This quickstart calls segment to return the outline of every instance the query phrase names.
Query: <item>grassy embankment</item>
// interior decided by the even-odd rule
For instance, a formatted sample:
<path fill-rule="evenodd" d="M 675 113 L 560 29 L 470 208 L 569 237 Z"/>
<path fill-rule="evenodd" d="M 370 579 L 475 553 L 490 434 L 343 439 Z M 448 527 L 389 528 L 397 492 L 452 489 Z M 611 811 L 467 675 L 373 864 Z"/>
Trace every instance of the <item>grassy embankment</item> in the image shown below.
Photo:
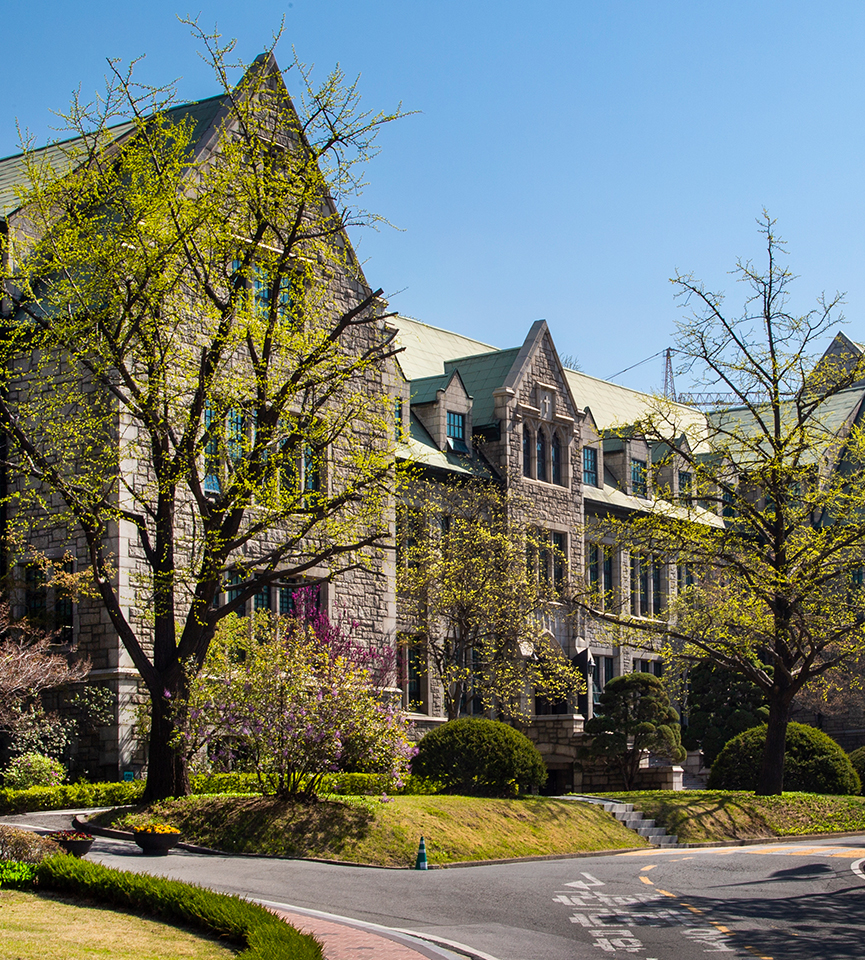
<path fill-rule="evenodd" d="M 126 812 L 101 814 L 92 822 L 130 829 L 136 822 L 156 816 L 180 828 L 186 841 L 225 851 L 329 859 L 386 866 L 414 866 L 420 835 L 424 836 L 430 864 L 635 848 L 645 843 L 597 806 L 542 798 L 503 800 L 438 795 L 434 796 L 397 796 L 385 802 L 373 797 L 333 798 L 309 804 L 296 804 L 268 797 L 192 796 Z"/>
<path fill-rule="evenodd" d="M 18 960 L 43 960 L 47 957 L 62 957 L 66 960 L 96 960 L 109 957 L 113 960 L 140 960 L 143 956 L 155 960 L 228 960 L 239 952 L 201 933 L 96 905 L 87 905 L 51 894 L 42 894 L 2 889 L 0 893 L 0 955 Z"/>
<path fill-rule="evenodd" d="M 834 796 L 804 793 L 785 793 L 780 796 L 762 797 L 743 791 L 689 791 L 639 791 L 615 794 L 615 798 L 633 803 L 635 807 L 677 836 L 680 842 L 692 843 L 771 838 L 819 833 L 865 831 L 865 796 Z"/>

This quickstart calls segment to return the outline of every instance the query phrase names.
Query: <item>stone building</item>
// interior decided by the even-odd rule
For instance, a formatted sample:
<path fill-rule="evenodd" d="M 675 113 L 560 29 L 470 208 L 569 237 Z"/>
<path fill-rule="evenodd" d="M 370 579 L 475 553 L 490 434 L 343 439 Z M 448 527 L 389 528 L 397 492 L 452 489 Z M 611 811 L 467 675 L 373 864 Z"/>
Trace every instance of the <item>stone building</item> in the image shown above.
<path fill-rule="evenodd" d="M 275 60 L 262 55 L 233 92 L 168 109 L 155 119 L 125 123 L 0 162 L 0 253 L 8 280 L 2 304 L 4 327 L 2 530 L 7 591 L 15 613 L 62 632 L 59 639 L 92 662 L 90 679 L 116 694 L 116 722 L 78 745 L 76 767 L 93 778 L 138 775 L 147 761 L 136 733 L 137 705 L 150 696 L 170 701 L 169 683 L 183 674 L 182 661 L 202 654 L 184 641 L 229 612 L 291 611 L 297 590 L 313 586 L 319 604 L 358 623 L 354 634 L 369 645 L 393 646 L 395 633 L 391 505 L 386 494 L 393 465 L 392 401 L 397 375 L 382 308 L 348 242 L 342 216 L 310 156 L 312 136 L 300 127 Z M 68 272 L 37 269 L 61 209 L 22 201 L 22 193 L 48 166 L 63 175 L 60 184 L 92 181 L 126 162 L 128 175 L 112 186 L 122 198 L 105 227 L 99 198 L 82 222 L 101 224 Z M 158 248 L 161 226 L 132 211 L 139 199 L 124 194 L 158 154 L 167 185 L 157 201 L 181 219 L 213 198 L 218 213 L 187 221 L 173 250 L 141 272 L 112 274 L 111 250 L 135 249 L 143 264 Z M 53 583 L 61 566 L 71 575 L 88 569 L 96 557 L 98 596 L 81 594 L 75 603 Z M 30 451 L 8 438 L 21 420 L 40 425 L 29 435 Z M 96 293 L 71 300 L 67 275 Z M 67 212 L 76 223 L 78 196 L 72 192 Z M 142 406 L 165 383 L 158 406 Z M 143 314 L 151 300 L 159 307 L 158 319 Z M 43 485 L 48 470 L 59 480 Z M 171 552 L 170 572 L 160 567 Z"/>
<path fill-rule="evenodd" d="M 676 594 L 684 572 L 653 557 L 629 556 L 592 532 L 600 519 L 643 511 L 657 498 L 677 500 L 689 497 L 691 477 L 682 464 L 661 462 L 662 451 L 622 427 L 638 422 L 651 400 L 647 395 L 563 367 L 546 321 L 533 322 L 523 343 L 505 350 L 401 316 L 371 322 L 356 334 L 351 347 L 358 354 L 391 342 L 402 351 L 365 371 L 359 382 L 370 397 L 385 399 L 391 422 L 355 423 L 313 469 L 302 450 L 296 460 L 296 482 L 311 495 L 313 475 L 330 492 L 344 482 L 349 449 L 375 448 L 420 466 L 429 478 L 494 481 L 532 503 L 555 550 L 563 554 L 572 579 L 585 579 L 618 608 L 638 617 L 652 617 Z M 397 645 L 399 623 L 393 552 L 393 503 L 382 508 L 382 533 L 359 551 L 359 560 L 335 577 L 323 551 L 317 562 L 300 562 L 301 574 L 282 575 L 305 549 L 300 540 L 294 555 L 270 566 L 252 590 L 248 573 L 265 567 L 284 534 L 277 525 L 243 546 L 243 568 L 223 563 L 220 587 L 210 602 L 242 612 L 263 608 L 285 613 L 303 584 L 316 584 L 319 600 L 333 615 L 348 614 L 364 641 L 387 648 Z M 145 761 L 134 735 L 136 701 L 140 699 L 141 675 L 102 601 L 84 598 L 75 603 L 41 581 L 39 569 L 25 560 L 8 569 L 16 614 L 42 618 L 93 661 L 91 680 L 108 686 L 118 697 L 116 724 L 82 747 L 81 765 L 93 775 L 113 778 L 125 772 L 139 772 Z M 572 704 L 535 703 L 531 732 L 549 766 L 554 790 L 580 786 L 574 763 L 584 721 L 592 716 L 597 695 L 611 678 L 634 670 L 661 673 L 660 654 L 613 635 L 604 624 L 575 616 L 564 605 L 544 624 L 563 652 L 584 670 L 589 692 Z M 145 636 L 152 618 L 152 592 L 141 535 L 131 518 L 119 517 L 107 528 L 101 548 L 113 558 L 112 586 L 123 616 Z M 219 96 L 169 110 L 171 120 L 188 122 L 196 158 L 217 157 L 234 121 L 226 97 Z M 86 568 L 92 545 L 73 522 L 52 522 L 50 513 L 32 528 L 29 544 L 48 560 Z M 5 263 L 14 255 L 16 236 L 25 237 L 30 225 L 15 193 L 27 177 L 21 156 L 0 160 L 0 242 Z M 324 286 L 333 317 L 369 302 L 372 291 L 344 233 L 340 233 L 341 255 Z M 422 705 L 412 717 L 422 729 L 442 720 L 441 694 L 427 672 L 411 675 L 407 667 L 400 678 L 405 704 Z M 197 469 L 206 495 L 217 498 L 228 478 L 226 456 L 205 446 Z M 238 408 L 224 410 L 225 445 L 253 443 L 256 431 Z M 150 479 L 141 462 L 127 456 L 118 467 L 131 490 L 143 490 Z M 837 429 L 860 418 L 863 384 L 843 396 Z M 690 406 L 678 405 L 677 417 L 698 436 L 703 415 Z M 64 144 L 40 152 L 47 162 L 68 162 L 76 144 Z M 833 344 L 828 354 L 858 356 L 863 348 L 844 337 Z M 2 475 L 3 494 L 12 494 L 19 479 L 7 472 Z M 0 519 L 4 538 L 14 518 L 6 505 Z M 133 132 L 129 124 L 112 131 L 119 145 Z M 268 90 L 278 84 L 275 64 L 264 64 L 272 78 Z M 248 277 L 251 295 L 259 297 L 262 284 Z"/>
<path fill-rule="evenodd" d="M 403 350 L 396 359 L 405 378 L 401 399 L 406 437 L 397 454 L 424 467 L 430 477 L 461 479 L 494 476 L 501 485 L 531 503 L 556 549 L 564 555 L 570 575 L 601 586 L 613 603 L 643 617 L 661 610 L 677 587 L 676 567 L 633 559 L 592 536 L 593 521 L 610 514 L 621 516 L 643 509 L 656 494 L 651 487 L 651 450 L 639 435 L 623 441 L 613 429 L 638 420 L 650 399 L 644 394 L 563 367 L 546 321 L 535 321 L 521 346 L 503 350 L 402 316 L 390 321 L 398 330 L 397 342 Z M 539 747 L 551 773 L 552 790 L 577 787 L 574 763 L 585 720 L 592 716 L 595 699 L 610 678 L 635 670 L 662 673 L 660 654 L 622 642 L 602 624 L 574 616 L 565 603 L 545 624 L 565 655 L 581 667 L 588 682 L 588 693 L 577 702 L 552 704 L 537 701 L 529 733 Z M 410 679 L 414 689 L 404 701 L 424 703 L 424 712 L 412 716 L 421 729 L 441 720 L 441 703 L 437 701 L 434 678 L 422 671 Z M 682 420 L 696 418 L 693 409 L 682 406 Z"/>

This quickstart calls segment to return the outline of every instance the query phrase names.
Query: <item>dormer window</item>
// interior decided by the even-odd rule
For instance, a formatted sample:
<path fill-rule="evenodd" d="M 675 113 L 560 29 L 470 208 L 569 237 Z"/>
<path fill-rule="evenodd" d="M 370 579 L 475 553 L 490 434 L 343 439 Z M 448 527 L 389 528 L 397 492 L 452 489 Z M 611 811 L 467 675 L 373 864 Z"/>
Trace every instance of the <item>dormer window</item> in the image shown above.
<path fill-rule="evenodd" d="M 692 499 L 693 483 L 693 477 L 691 472 L 687 471 L 678 471 L 679 494 L 680 500 L 684 503 L 690 503 Z"/>
<path fill-rule="evenodd" d="M 635 459 L 631 459 L 631 479 L 632 495 L 643 498 L 647 498 L 647 465 L 646 461 Z"/>
<path fill-rule="evenodd" d="M 448 443 L 451 448 L 457 451 L 464 452 L 468 452 L 468 448 L 466 442 L 466 415 L 462 413 L 447 411 L 447 433 Z"/>
<path fill-rule="evenodd" d="M 595 487 L 599 487 L 598 462 L 598 451 L 594 448 L 588 446 L 583 448 L 583 484 Z"/>

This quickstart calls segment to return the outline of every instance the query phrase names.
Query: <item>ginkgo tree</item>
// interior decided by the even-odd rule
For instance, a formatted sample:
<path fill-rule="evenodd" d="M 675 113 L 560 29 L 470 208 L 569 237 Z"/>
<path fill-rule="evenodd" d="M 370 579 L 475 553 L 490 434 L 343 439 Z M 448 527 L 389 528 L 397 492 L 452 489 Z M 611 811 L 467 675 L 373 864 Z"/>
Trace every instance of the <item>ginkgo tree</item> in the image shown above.
<path fill-rule="evenodd" d="M 0 405 L 9 541 L 37 545 L 39 530 L 66 530 L 92 572 L 94 588 L 147 690 L 151 715 L 146 798 L 188 793 L 186 757 L 173 745 L 183 720 L 191 678 L 201 669 L 217 624 L 271 585 L 339 575 L 363 565 L 381 565 L 390 530 L 394 470 L 389 361 L 395 350 L 383 323 L 381 292 L 368 287 L 346 233 L 379 220 L 358 205 L 362 174 L 381 128 L 401 114 L 362 111 L 356 87 L 336 71 L 317 87 L 300 61 L 291 65 L 304 91 L 297 109 L 270 48 L 232 82 L 231 48 L 192 23 L 221 90 L 213 99 L 182 105 L 174 89 L 137 84 L 132 70 L 112 61 L 103 95 L 89 105 L 76 97 L 64 117 L 70 139 L 40 150 L 24 144 L 15 209 L 6 217 L 2 259 L 3 321 Z M 118 572 L 117 531 L 129 538 L 129 589 Z"/>
<path fill-rule="evenodd" d="M 518 724 L 527 722 L 533 713 L 532 699 L 536 694 L 552 701 L 573 699 L 586 688 L 581 673 L 567 657 L 547 627 L 551 613 L 565 608 L 568 561 L 551 543 L 549 535 L 532 523 L 530 505 L 490 483 L 443 485 L 417 478 L 409 482 L 398 509 L 398 585 L 404 652 L 416 651 L 415 662 L 422 661 L 434 680 L 442 686 L 445 711 L 449 720 L 463 713 L 480 712 Z"/>
<path fill-rule="evenodd" d="M 782 792 L 786 732 L 791 706 L 797 693 L 846 662 L 858 660 L 865 648 L 865 597 L 862 587 L 865 558 L 865 439 L 861 419 L 865 358 L 862 351 L 826 348 L 838 321 L 839 296 L 819 299 L 816 308 L 797 314 L 790 307 L 792 274 L 783 261 L 784 247 L 773 220 L 765 214 L 759 225 L 766 242 L 766 267 L 740 260 L 734 274 L 747 293 L 742 312 L 728 312 L 723 297 L 686 274 L 673 280 L 692 313 L 679 324 L 677 347 L 683 368 L 703 390 L 725 393 L 727 401 L 699 415 L 683 416 L 682 407 L 658 397 L 641 421 L 629 428 L 645 436 L 653 446 L 656 477 L 675 469 L 689 474 L 688 492 L 672 505 L 669 491 L 656 484 L 657 497 L 626 521 L 608 520 L 592 533 L 608 537 L 626 552 L 660 557 L 679 567 L 679 588 L 666 609 L 650 620 L 604 608 L 590 590 L 583 604 L 597 617 L 644 634 L 663 636 L 668 657 L 691 662 L 705 659 L 754 683 L 766 699 L 768 727 L 757 792 L 768 796 Z"/>

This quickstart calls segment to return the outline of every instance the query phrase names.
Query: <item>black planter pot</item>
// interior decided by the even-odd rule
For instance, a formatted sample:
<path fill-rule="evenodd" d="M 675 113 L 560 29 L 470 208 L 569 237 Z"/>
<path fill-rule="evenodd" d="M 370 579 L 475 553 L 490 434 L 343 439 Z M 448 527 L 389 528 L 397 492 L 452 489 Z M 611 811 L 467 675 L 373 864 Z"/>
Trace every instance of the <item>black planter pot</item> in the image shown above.
<path fill-rule="evenodd" d="M 170 849 L 176 845 L 180 839 L 180 835 L 175 833 L 154 833 L 136 830 L 134 833 L 135 842 L 141 847 L 142 851 L 145 855 L 167 855 Z"/>
<path fill-rule="evenodd" d="M 77 858 L 84 857 L 90 850 L 94 842 L 92 838 L 90 839 L 59 839 L 55 840 L 63 849 L 67 853 Z"/>

